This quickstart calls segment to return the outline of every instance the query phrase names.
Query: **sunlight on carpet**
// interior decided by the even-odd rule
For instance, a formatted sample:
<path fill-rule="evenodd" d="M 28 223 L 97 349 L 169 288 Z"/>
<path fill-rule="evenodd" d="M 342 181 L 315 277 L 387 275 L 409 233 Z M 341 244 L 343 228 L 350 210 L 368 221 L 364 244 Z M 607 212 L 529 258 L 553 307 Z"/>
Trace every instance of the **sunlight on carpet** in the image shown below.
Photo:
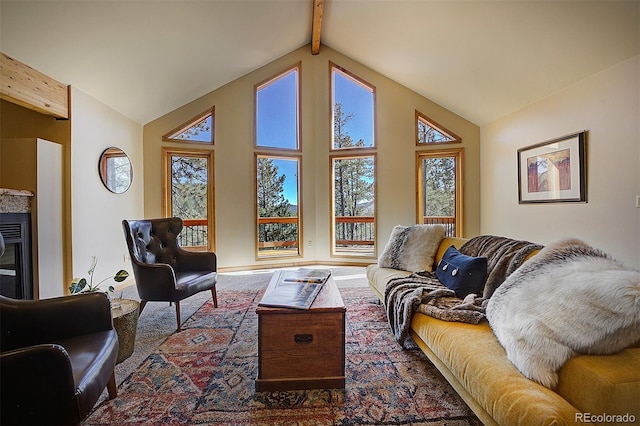
<path fill-rule="evenodd" d="M 403 351 L 393 339 L 382 307 L 369 288 L 341 288 L 341 293 L 347 308 L 346 331 L 346 389 L 269 392 L 255 392 L 254 381 L 257 375 L 257 316 L 255 310 L 264 290 L 238 291 L 227 290 L 219 291 L 219 307 L 215 308 L 209 299 L 184 323 L 184 332 L 172 334 L 149 355 L 120 385 L 117 399 L 102 402 L 82 425 L 121 425 L 125 424 L 156 425 L 181 424 L 230 425 L 377 425 L 420 424 L 481 425 L 479 421 L 446 381 L 420 351 Z"/>

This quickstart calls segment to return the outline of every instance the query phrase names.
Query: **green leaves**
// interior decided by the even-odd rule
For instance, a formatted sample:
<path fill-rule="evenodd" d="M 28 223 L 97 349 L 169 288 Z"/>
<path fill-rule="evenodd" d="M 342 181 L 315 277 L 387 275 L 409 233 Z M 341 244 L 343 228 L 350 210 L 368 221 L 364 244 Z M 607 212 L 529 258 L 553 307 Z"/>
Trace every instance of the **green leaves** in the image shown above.
<path fill-rule="evenodd" d="M 69 289 L 70 293 L 73 294 L 79 293 L 87 286 L 87 282 L 85 278 L 80 279 L 76 278 L 74 278 Z"/>
<path fill-rule="evenodd" d="M 116 282 L 121 282 L 125 280 L 129 275 L 127 271 L 125 270 L 119 270 L 113 278 Z"/>
<path fill-rule="evenodd" d="M 98 261 L 96 257 L 92 255 L 92 262 L 88 271 L 89 277 L 89 281 L 85 278 L 74 278 L 71 283 L 69 290 L 70 294 L 75 294 L 83 292 L 94 292 L 100 290 L 100 284 L 112 278 L 116 282 L 122 282 L 129 277 L 129 273 L 125 270 L 119 270 L 114 276 L 105 278 L 97 284 L 93 286 L 93 276 Z M 115 291 L 114 286 L 109 286 L 106 291 L 113 292 Z"/>

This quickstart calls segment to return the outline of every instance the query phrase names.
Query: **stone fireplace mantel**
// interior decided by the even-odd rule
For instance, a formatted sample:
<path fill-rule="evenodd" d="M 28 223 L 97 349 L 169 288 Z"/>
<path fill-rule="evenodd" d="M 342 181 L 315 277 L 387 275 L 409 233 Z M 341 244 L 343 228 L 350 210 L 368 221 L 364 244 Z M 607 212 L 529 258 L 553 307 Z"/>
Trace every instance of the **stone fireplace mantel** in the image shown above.
<path fill-rule="evenodd" d="M 26 190 L 18 190 L 14 189 L 0 188 L 0 213 L 31 213 L 31 202 L 34 196 L 33 192 Z"/>

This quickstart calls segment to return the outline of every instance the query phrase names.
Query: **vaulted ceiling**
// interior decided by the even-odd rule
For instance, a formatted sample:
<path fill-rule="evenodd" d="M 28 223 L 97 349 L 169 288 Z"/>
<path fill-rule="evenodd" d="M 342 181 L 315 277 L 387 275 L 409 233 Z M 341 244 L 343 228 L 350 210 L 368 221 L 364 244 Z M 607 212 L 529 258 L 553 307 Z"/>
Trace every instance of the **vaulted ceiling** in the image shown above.
<path fill-rule="evenodd" d="M 324 0 L 321 43 L 375 70 L 477 124 L 487 124 L 622 61 L 640 54 L 640 1 L 542 1 L 330 0 Z M 296 49 L 311 42 L 313 0 L 164 0 L 49 1 L 0 0 L 0 51 L 64 83 L 71 84 L 142 125 Z"/>

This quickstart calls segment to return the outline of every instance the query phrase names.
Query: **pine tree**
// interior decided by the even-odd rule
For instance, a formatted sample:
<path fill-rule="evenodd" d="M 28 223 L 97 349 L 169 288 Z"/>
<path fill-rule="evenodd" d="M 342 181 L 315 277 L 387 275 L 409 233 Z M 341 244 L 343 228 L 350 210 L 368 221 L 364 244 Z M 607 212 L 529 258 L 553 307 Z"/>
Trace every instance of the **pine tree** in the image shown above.
<path fill-rule="evenodd" d="M 455 160 L 451 157 L 427 158 L 422 162 L 423 172 L 423 187 L 425 188 L 424 207 L 425 216 L 455 216 Z"/>
<path fill-rule="evenodd" d="M 337 159 L 334 164 L 334 172 L 335 216 L 360 216 L 366 214 L 364 203 L 373 200 L 374 188 L 374 167 L 373 158 L 369 157 Z M 361 139 L 354 143 L 351 137 L 345 130 L 345 125 L 356 115 L 352 113 L 345 113 L 342 109 L 342 104 L 338 102 L 334 108 L 334 146 L 341 148 L 363 147 L 365 142 Z M 337 229 L 336 239 L 343 239 L 354 240 L 357 226 L 355 223 L 342 223 Z"/>
<path fill-rule="evenodd" d="M 180 156 L 174 156 L 171 163 L 172 173 L 172 215 L 188 219 L 203 218 L 207 218 L 207 185 L 208 179 L 207 160 L 203 158 Z"/>
<path fill-rule="evenodd" d="M 257 164 L 257 191 L 258 217 L 290 217 L 294 216 L 290 203 L 286 198 L 283 191 L 286 175 L 278 175 L 279 169 L 271 158 L 259 157 Z M 297 240 L 297 226 L 281 226 L 277 224 L 265 224 L 259 226 L 258 236 L 260 242 L 275 241 L 293 241 Z"/>
<path fill-rule="evenodd" d="M 182 156 L 171 156 L 171 214 L 182 219 L 200 219 L 207 218 L 208 214 L 207 202 L 208 180 L 208 163 L 206 158 Z M 208 226 L 197 226 L 190 231 L 188 238 L 186 231 L 180 234 L 180 241 L 182 245 L 202 246 L 207 244 L 208 236 Z"/>

